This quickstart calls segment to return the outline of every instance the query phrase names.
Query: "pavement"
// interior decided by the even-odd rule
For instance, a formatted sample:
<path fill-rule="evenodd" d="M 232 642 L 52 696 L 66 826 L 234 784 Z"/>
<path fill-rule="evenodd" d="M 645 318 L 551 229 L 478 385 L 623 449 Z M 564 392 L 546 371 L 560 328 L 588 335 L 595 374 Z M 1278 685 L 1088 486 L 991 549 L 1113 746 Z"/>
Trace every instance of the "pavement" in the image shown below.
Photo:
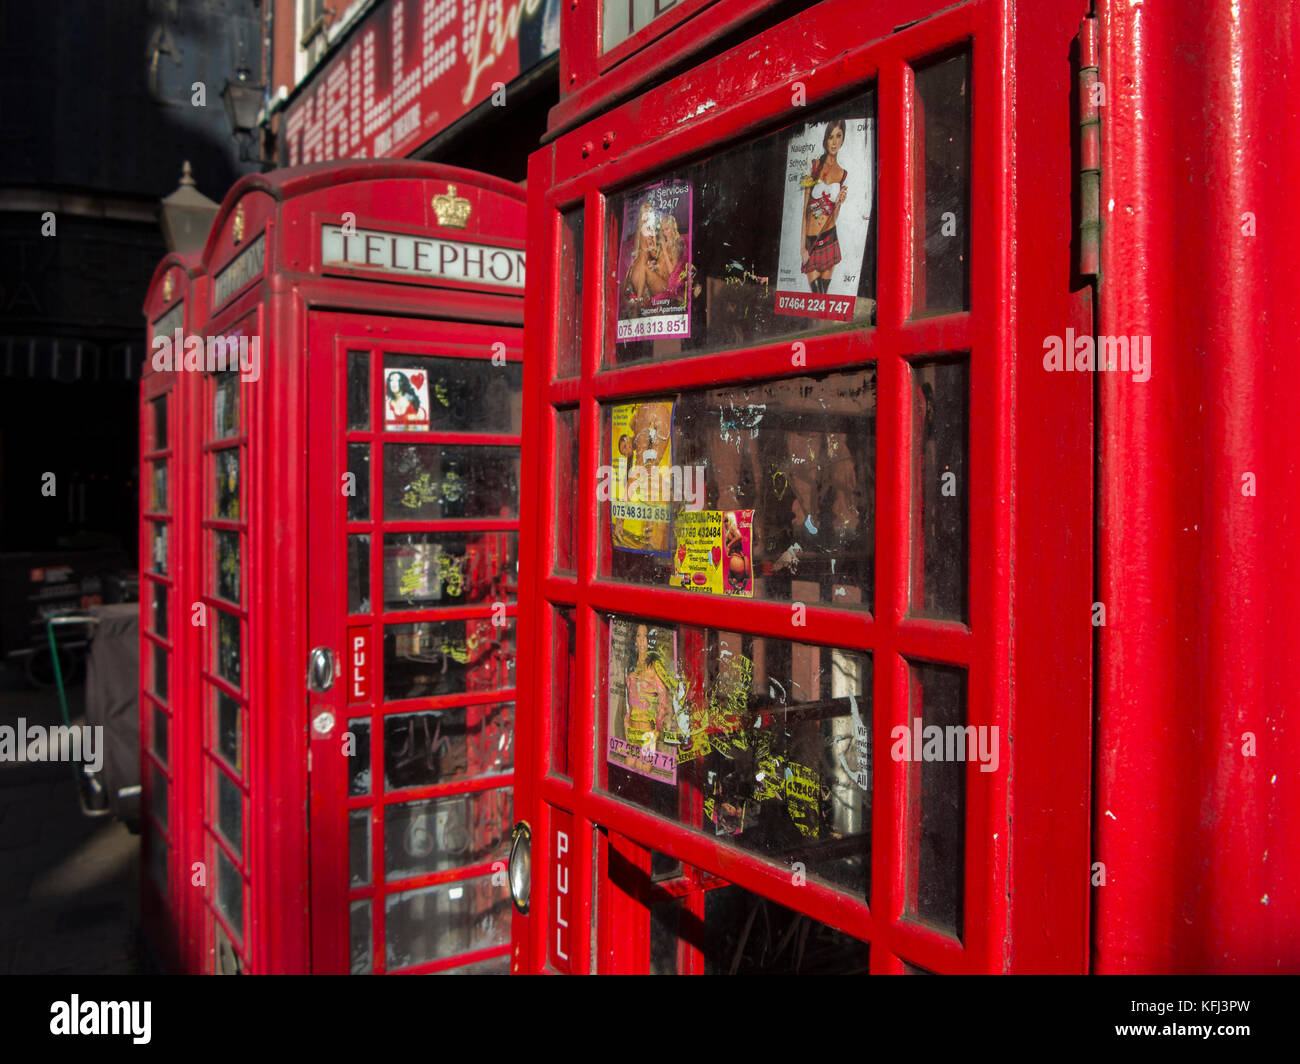
<path fill-rule="evenodd" d="M 139 944 L 139 838 L 113 817 L 88 818 L 81 813 L 71 764 L 0 761 L 0 974 L 139 974 L 144 971 Z M 20 716 L 30 724 L 53 725 L 63 723 L 56 690 L 0 689 L 0 725 L 13 725 Z M 68 703 L 73 725 L 83 723 L 84 687 L 68 688 Z"/>

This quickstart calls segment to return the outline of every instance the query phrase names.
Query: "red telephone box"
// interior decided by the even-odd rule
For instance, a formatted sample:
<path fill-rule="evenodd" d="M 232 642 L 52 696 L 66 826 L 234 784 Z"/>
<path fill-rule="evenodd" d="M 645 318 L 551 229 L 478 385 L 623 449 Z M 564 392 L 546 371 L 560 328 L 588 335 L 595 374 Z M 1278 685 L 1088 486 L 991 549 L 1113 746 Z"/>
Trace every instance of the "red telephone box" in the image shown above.
<path fill-rule="evenodd" d="M 561 87 L 585 94 L 586 109 L 561 101 L 555 139 L 530 160 L 530 243 L 548 267 L 528 295 L 526 450 L 540 454 L 540 476 L 523 484 L 523 615 L 537 636 L 521 645 L 520 683 L 536 710 L 521 719 L 514 965 L 516 971 L 1078 971 L 1087 970 L 1092 530 L 1092 384 L 1087 375 L 1043 372 L 1043 337 L 1091 330 L 1089 292 L 1071 281 L 1072 91 L 1071 46 L 1088 5 L 827 0 L 728 49 L 720 36 L 739 5 L 700 3 L 635 32 L 605 60 L 594 15 L 566 17 Z M 640 94 L 602 112 L 600 84 Z M 537 870 L 525 890 L 523 857 Z"/>
<path fill-rule="evenodd" d="M 500 968 L 508 962 L 509 902 L 504 871 L 511 813 L 525 214 L 521 189 L 495 178 L 427 163 L 379 161 L 310 166 L 241 179 L 223 201 L 202 257 L 203 312 L 154 349 L 146 391 L 170 389 L 173 451 L 145 450 L 149 462 L 169 457 L 191 487 L 173 521 L 145 520 L 172 530 L 171 630 L 185 633 L 170 670 L 171 758 L 187 782 L 184 802 L 172 800 L 166 851 L 172 893 L 166 900 L 191 972 L 329 972 Z"/>

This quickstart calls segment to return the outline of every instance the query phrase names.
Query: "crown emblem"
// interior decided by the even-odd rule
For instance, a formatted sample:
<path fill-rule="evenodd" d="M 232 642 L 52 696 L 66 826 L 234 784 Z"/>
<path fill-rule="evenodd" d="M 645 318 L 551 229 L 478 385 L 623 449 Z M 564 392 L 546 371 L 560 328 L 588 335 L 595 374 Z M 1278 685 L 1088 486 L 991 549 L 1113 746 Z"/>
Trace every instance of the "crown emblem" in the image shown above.
<path fill-rule="evenodd" d="M 234 244 L 239 244 L 242 240 L 244 233 L 244 211 L 242 201 L 236 208 L 233 218 L 232 227 L 232 235 Z"/>
<path fill-rule="evenodd" d="M 434 196 L 432 201 L 439 225 L 450 228 L 466 228 L 471 211 L 471 204 L 468 199 L 457 196 L 455 186 L 449 183 L 447 193 Z"/>
<path fill-rule="evenodd" d="M 165 276 L 162 287 L 162 298 L 164 303 L 170 302 L 174 289 L 173 274 L 170 270 Z"/>

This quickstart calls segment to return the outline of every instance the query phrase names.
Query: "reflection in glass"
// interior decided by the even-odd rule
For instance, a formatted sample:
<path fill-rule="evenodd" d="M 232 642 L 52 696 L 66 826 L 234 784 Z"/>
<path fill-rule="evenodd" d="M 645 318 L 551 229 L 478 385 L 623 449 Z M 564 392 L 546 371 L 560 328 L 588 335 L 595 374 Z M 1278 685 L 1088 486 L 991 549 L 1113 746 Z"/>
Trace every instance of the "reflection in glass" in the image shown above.
<path fill-rule="evenodd" d="M 602 546 L 614 578 L 656 585 L 701 589 L 697 592 L 851 607 L 870 607 L 873 587 L 876 419 L 876 373 L 873 365 L 859 369 L 683 393 L 672 403 L 670 448 L 655 447 L 655 465 L 681 468 L 683 475 L 660 486 L 658 494 L 669 497 L 663 539 L 669 552 L 657 555 L 610 548 L 612 503 L 602 503 Z M 605 406 L 604 450 L 615 470 L 627 469 L 627 458 L 615 452 L 613 415 L 627 406 Z M 642 475 L 638 464 L 626 475 Z M 650 476 L 662 476 L 649 464 Z"/>
<path fill-rule="evenodd" d="M 351 974 L 369 974 L 372 970 L 372 936 L 371 903 L 368 899 L 350 903 L 350 943 L 351 961 L 350 970 Z"/>
<path fill-rule="evenodd" d="M 239 389 L 239 376 L 234 372 L 215 374 L 215 383 L 213 391 L 213 407 L 212 440 L 220 440 L 237 434 L 239 430 L 240 418 Z"/>
<path fill-rule="evenodd" d="M 509 941 L 512 908 L 506 883 L 493 886 L 491 875 L 480 878 L 429 887 L 387 896 L 385 900 L 386 929 L 385 934 L 386 960 L 389 970 L 408 967 L 457 954 L 504 944 Z"/>
<path fill-rule="evenodd" d="M 240 603 L 240 538 L 238 532 L 218 530 L 214 532 L 215 538 L 216 593 L 220 597 L 236 605 Z"/>
<path fill-rule="evenodd" d="M 220 519 L 238 520 L 240 516 L 240 462 L 238 447 L 213 452 L 215 475 L 215 505 L 214 516 Z"/>
<path fill-rule="evenodd" d="M 153 617 L 152 631 L 163 638 L 168 638 L 169 633 L 168 624 L 168 588 L 163 584 L 156 582 L 151 582 L 152 591 Z"/>
<path fill-rule="evenodd" d="M 239 703 L 223 691 L 213 687 L 213 693 L 215 704 L 215 725 L 216 729 L 215 742 L 217 752 L 236 773 L 242 772 L 241 741 L 241 715 Z"/>
<path fill-rule="evenodd" d="M 168 552 L 169 526 L 155 521 L 152 525 L 152 550 L 153 572 L 166 575 L 168 569 Z"/>
<path fill-rule="evenodd" d="M 384 536 L 384 584 L 385 606 L 389 609 L 412 609 L 433 606 L 455 606 L 514 601 L 517 591 L 518 534 L 514 532 L 486 531 L 482 532 L 414 533 L 389 534 Z"/>
<path fill-rule="evenodd" d="M 345 485 L 345 494 L 347 498 L 347 520 L 352 521 L 368 521 L 370 517 L 370 445 L 364 444 L 348 444 L 348 479 Z"/>
<path fill-rule="evenodd" d="M 966 673 L 961 668 L 928 663 L 912 663 L 910 670 L 909 722 L 921 718 L 922 738 L 928 740 L 933 726 L 943 735 L 943 758 L 908 760 L 908 812 L 906 823 L 914 826 L 908 839 L 908 912 L 961 938 L 963 931 L 965 804 L 967 762 L 977 760 L 990 765 L 1001 754 L 989 746 L 989 740 L 997 741 L 996 729 L 966 729 Z"/>
<path fill-rule="evenodd" d="M 513 447 L 428 444 L 389 444 L 384 447 L 384 517 L 390 520 L 423 520 L 457 518 L 510 518 L 517 515 L 519 450 Z"/>
<path fill-rule="evenodd" d="M 242 838 L 243 816 L 242 795 L 237 786 L 218 768 L 213 766 L 211 770 L 215 777 L 215 786 L 217 801 L 217 826 L 221 833 L 236 853 L 242 854 Z"/>
<path fill-rule="evenodd" d="M 560 254 L 559 294 L 560 306 L 556 377 L 576 377 L 580 371 L 583 325 L 582 308 L 585 211 L 581 205 L 561 215 L 560 235 L 561 239 Z"/>
<path fill-rule="evenodd" d="M 166 512 L 168 508 L 168 462 L 164 460 L 155 460 L 152 464 L 152 512 Z"/>
<path fill-rule="evenodd" d="M 384 356 L 384 395 L 385 429 L 400 431 L 486 432 L 517 435 L 521 428 L 522 402 L 522 362 L 508 361 L 503 364 L 490 358 L 449 358 L 388 354 Z"/>
<path fill-rule="evenodd" d="M 390 791 L 458 781 L 511 771 L 513 764 L 513 729 L 514 703 L 506 702 L 388 715 L 383 719 L 385 788 Z"/>
<path fill-rule="evenodd" d="M 510 957 L 508 953 L 471 964 L 447 969 L 442 969 L 432 974 L 441 975 L 510 975 Z"/>
<path fill-rule="evenodd" d="M 612 616 L 602 688 L 603 747 L 609 793 L 786 866 L 799 861 L 806 870 L 864 901 L 869 896 L 873 759 L 871 659 L 867 653 L 708 629 L 663 625 Z"/>
<path fill-rule="evenodd" d="M 371 815 L 369 809 L 349 810 L 348 817 L 349 821 L 350 885 L 354 887 L 368 885 L 370 881 L 370 831 Z"/>
<path fill-rule="evenodd" d="M 243 938 L 243 883 L 239 872 L 220 847 L 214 845 L 216 860 L 216 899 L 218 907 L 229 922 L 237 938 Z"/>
<path fill-rule="evenodd" d="M 148 822 L 146 832 L 146 844 L 148 848 L 148 866 L 151 878 L 165 899 L 169 896 L 168 868 L 169 862 L 169 849 L 166 842 L 153 823 Z"/>
<path fill-rule="evenodd" d="M 649 975 L 679 975 L 679 947 L 678 928 L 683 906 L 681 899 L 667 899 L 653 902 L 650 907 L 650 960 Z"/>
<path fill-rule="evenodd" d="M 370 609 L 370 534 L 348 535 L 348 572 L 347 576 L 348 598 L 348 612 L 352 614 L 368 613 Z"/>
<path fill-rule="evenodd" d="M 216 659 L 218 675 L 237 688 L 241 685 L 241 665 L 240 624 L 237 618 L 220 610 L 215 610 L 217 647 Z"/>
<path fill-rule="evenodd" d="M 971 54 L 968 50 L 916 70 L 914 121 L 917 150 L 924 152 L 923 201 L 916 204 L 913 285 L 913 312 L 916 317 L 964 310 L 969 304 L 971 109 Z"/>
<path fill-rule="evenodd" d="M 508 855 L 513 793 L 508 787 L 423 801 L 387 805 L 384 809 L 385 835 L 385 878 L 392 880 L 478 864 L 496 858 L 505 859 Z"/>
<path fill-rule="evenodd" d="M 353 741 L 348 764 L 349 796 L 363 796 L 369 794 L 371 780 L 370 743 L 371 725 L 368 719 L 361 718 L 349 720 L 348 725 Z"/>
<path fill-rule="evenodd" d="M 515 680 L 515 638 L 513 617 L 505 625 L 497 626 L 488 618 L 412 624 L 389 624 L 384 626 L 384 697 L 387 701 L 474 691 L 491 691 L 513 687 Z"/>
<path fill-rule="evenodd" d="M 556 454 L 555 458 L 556 478 L 556 554 L 554 562 L 557 571 L 573 573 L 576 569 L 578 535 L 577 500 L 581 497 L 578 490 L 579 462 L 578 435 L 578 412 L 576 408 L 556 410 Z"/>
<path fill-rule="evenodd" d="M 209 915 L 208 920 L 213 927 L 215 940 L 214 959 L 213 957 L 214 974 L 221 975 L 236 975 L 243 974 L 244 968 L 243 962 L 220 925 Z"/>
<path fill-rule="evenodd" d="M 869 965 L 869 945 L 805 915 L 732 885 L 706 893 L 702 951 L 706 974 L 867 974 Z"/>
<path fill-rule="evenodd" d="M 168 779 L 156 764 L 151 766 L 151 809 L 155 818 L 164 829 L 169 826 L 169 788 Z"/>
<path fill-rule="evenodd" d="M 369 428 L 370 420 L 369 357 L 367 352 L 350 351 L 347 356 L 347 426 L 349 430 L 365 430 Z"/>
<path fill-rule="evenodd" d="M 964 360 L 920 363 L 912 365 L 912 517 L 911 612 L 917 615 L 957 621 L 967 621 L 968 515 L 969 362 Z"/>

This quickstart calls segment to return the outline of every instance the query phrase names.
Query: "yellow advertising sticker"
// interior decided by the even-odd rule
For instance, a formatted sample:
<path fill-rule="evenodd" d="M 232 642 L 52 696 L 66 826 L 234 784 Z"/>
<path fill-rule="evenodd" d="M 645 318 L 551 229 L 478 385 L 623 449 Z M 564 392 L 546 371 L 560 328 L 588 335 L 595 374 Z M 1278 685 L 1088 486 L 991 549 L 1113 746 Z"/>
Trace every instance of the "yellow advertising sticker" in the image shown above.
<path fill-rule="evenodd" d="M 752 534 L 753 511 L 681 510 L 674 521 L 674 586 L 716 594 L 753 597 Z"/>

